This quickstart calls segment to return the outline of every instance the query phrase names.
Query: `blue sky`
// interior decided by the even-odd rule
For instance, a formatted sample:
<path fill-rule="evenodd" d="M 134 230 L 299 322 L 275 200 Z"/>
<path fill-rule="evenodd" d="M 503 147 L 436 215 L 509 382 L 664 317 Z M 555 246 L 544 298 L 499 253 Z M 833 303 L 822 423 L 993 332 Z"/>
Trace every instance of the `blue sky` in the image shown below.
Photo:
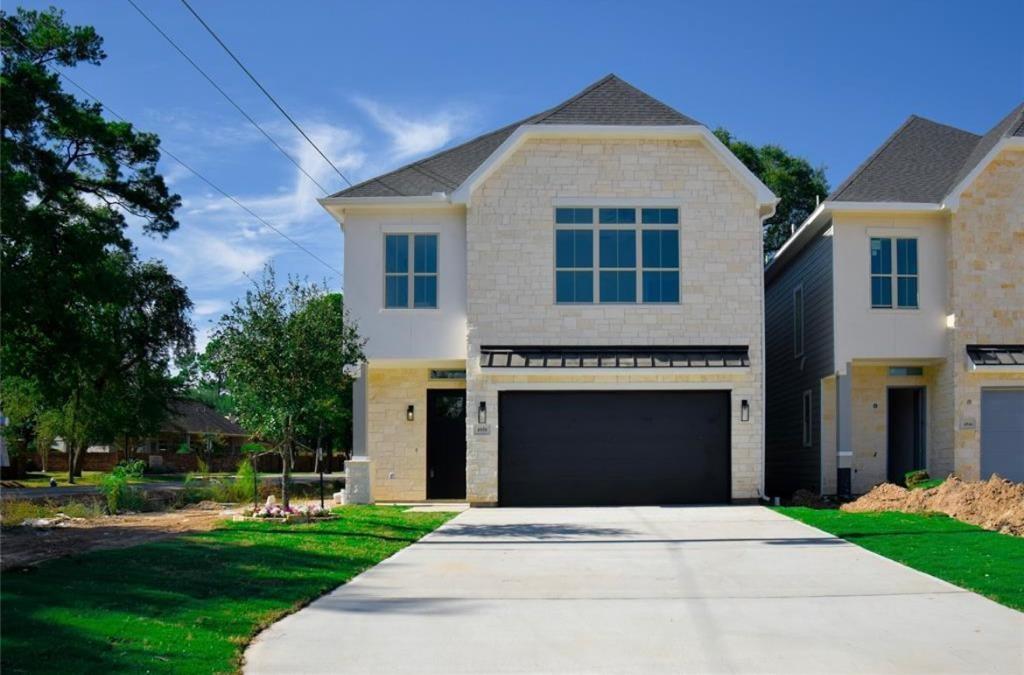
<path fill-rule="evenodd" d="M 911 113 L 982 133 L 1024 98 L 1024 52 L 1018 28 L 1024 24 L 1024 4 L 1020 0 L 960 2 L 527 2 L 371 2 L 195 0 L 193 5 L 351 180 L 361 180 L 556 104 L 611 71 L 710 127 L 722 126 L 753 143 L 776 143 L 826 169 L 831 183 L 836 185 Z M 140 128 L 158 133 L 164 145 L 272 223 L 340 269 L 344 244 L 338 226 L 314 201 L 321 192 L 247 123 L 125 0 L 79 0 L 75 2 L 24 2 L 25 7 L 61 6 L 72 23 L 93 24 L 104 38 L 108 59 L 100 68 L 84 66 L 69 74 Z M 168 159 L 161 165 L 174 190 L 183 196 L 179 230 L 162 242 L 136 236 L 142 255 L 160 258 L 189 286 L 200 338 L 267 261 L 273 261 L 281 276 L 295 273 L 339 288 L 342 282 L 324 267 L 216 194 Z M 137 0 L 140 6 L 330 191 L 342 188 L 341 179 L 302 140 L 178 1 Z"/>

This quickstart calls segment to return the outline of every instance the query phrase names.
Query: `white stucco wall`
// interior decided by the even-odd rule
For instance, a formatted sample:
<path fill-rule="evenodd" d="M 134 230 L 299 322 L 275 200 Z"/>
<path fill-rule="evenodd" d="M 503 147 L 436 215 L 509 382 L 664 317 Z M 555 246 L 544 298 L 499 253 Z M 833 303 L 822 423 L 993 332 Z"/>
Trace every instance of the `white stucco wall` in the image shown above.
<path fill-rule="evenodd" d="M 348 209 L 345 214 L 344 230 L 344 288 L 347 307 L 358 324 L 360 333 L 368 341 L 365 350 L 368 360 L 462 359 L 466 357 L 466 246 L 464 209 L 451 207 L 439 208 Z M 438 234 L 438 307 L 434 309 L 384 309 L 384 233 Z"/>
<path fill-rule="evenodd" d="M 938 214 L 860 214 L 836 213 L 833 218 L 833 243 L 835 330 L 835 361 L 837 368 L 844 372 L 848 363 L 855 359 L 908 358 L 943 358 L 947 355 L 946 334 L 947 294 L 946 240 L 948 217 Z M 871 304 L 870 273 L 870 241 L 871 237 L 916 237 L 918 241 L 918 263 L 919 309 L 872 309 Z"/>

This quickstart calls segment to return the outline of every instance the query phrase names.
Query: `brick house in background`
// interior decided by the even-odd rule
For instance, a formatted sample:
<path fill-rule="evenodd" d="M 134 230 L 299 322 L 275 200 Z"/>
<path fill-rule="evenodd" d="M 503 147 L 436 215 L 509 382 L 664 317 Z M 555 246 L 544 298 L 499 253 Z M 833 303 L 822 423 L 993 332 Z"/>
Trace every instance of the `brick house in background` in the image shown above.
<path fill-rule="evenodd" d="M 904 472 L 922 467 L 940 478 L 952 472 L 967 480 L 987 479 L 993 472 L 1015 481 L 1024 480 L 1024 107 L 1023 103 L 982 136 L 913 115 L 813 213 L 780 250 L 765 272 L 766 299 L 767 413 L 766 469 L 768 493 L 787 496 L 800 487 L 833 494 L 842 487 L 859 494 L 884 481 L 902 482 Z"/>
<path fill-rule="evenodd" d="M 320 200 L 345 231 L 345 300 L 368 343 L 354 393 L 354 458 L 346 466 L 349 496 L 361 500 L 467 499 L 476 504 L 526 505 L 692 503 L 755 499 L 763 495 L 763 289 L 762 222 L 773 213 L 777 198 L 703 125 L 610 75 L 558 106 Z"/>

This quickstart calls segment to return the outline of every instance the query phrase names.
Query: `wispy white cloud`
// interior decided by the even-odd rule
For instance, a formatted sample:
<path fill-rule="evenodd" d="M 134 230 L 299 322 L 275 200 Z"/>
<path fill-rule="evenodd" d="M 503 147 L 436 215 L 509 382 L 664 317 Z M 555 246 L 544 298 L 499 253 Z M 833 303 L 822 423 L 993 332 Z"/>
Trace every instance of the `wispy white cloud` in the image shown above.
<path fill-rule="evenodd" d="M 391 142 L 391 153 L 394 159 L 403 160 L 441 148 L 457 136 L 468 122 L 470 115 L 463 109 L 447 108 L 423 118 L 414 118 L 399 112 L 378 102 L 365 97 L 354 97 L 354 102 L 366 113 L 376 126 L 388 136 Z"/>

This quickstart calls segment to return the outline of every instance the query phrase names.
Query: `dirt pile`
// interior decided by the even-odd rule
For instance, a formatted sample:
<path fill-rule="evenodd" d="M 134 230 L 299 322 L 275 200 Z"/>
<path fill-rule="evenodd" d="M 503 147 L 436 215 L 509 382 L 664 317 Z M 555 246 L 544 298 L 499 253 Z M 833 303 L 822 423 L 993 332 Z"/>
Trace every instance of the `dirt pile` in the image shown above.
<path fill-rule="evenodd" d="M 965 482 L 952 475 L 939 486 L 925 490 L 909 490 L 893 484 L 881 484 L 854 502 L 843 505 L 841 509 L 848 512 L 897 511 L 910 513 L 929 512 L 941 512 L 959 520 L 1002 533 L 1024 536 L 1024 483 L 1014 483 L 994 475 L 988 481 Z"/>

